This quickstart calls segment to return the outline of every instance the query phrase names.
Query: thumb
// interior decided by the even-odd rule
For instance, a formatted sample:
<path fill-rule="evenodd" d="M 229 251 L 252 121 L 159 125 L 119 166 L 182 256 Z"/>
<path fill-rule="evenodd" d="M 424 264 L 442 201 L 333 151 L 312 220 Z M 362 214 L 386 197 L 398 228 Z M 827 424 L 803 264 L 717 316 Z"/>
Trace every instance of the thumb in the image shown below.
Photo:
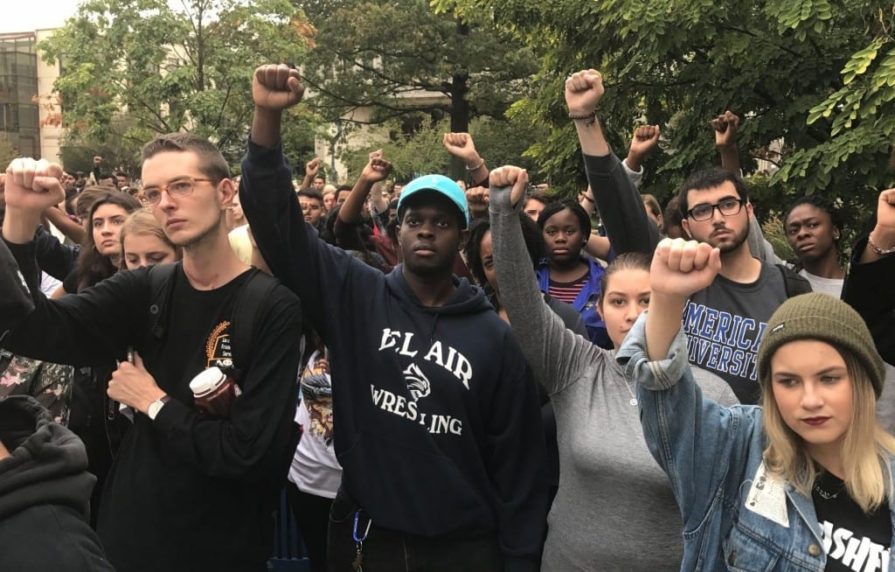
<path fill-rule="evenodd" d="M 137 351 L 133 351 L 134 360 L 133 365 L 139 370 L 146 371 L 142 358 Z"/>
<path fill-rule="evenodd" d="M 511 200 L 511 204 L 516 205 L 521 200 L 524 195 L 528 185 L 529 178 L 526 170 L 520 170 L 517 174 L 516 178 L 513 184 L 510 196 Z"/>

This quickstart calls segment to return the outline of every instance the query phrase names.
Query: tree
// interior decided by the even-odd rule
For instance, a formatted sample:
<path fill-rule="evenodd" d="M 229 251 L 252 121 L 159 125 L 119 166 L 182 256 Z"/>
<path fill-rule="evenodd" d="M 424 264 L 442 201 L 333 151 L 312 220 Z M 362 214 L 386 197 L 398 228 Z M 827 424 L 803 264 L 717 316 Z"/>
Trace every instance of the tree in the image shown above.
<path fill-rule="evenodd" d="M 0 172 L 5 172 L 6 168 L 12 160 L 16 158 L 17 154 L 15 149 L 9 141 L 4 138 L 0 138 Z"/>
<path fill-rule="evenodd" d="M 250 89 L 252 72 L 257 65 L 272 61 L 299 62 L 308 40 L 302 18 L 288 0 L 184 0 L 181 10 L 172 9 L 166 0 L 86 0 L 60 30 L 39 46 L 45 59 L 63 62 L 62 73 L 54 85 L 64 103 L 62 122 L 69 134 L 67 144 L 74 147 L 96 146 L 111 141 L 120 142 L 122 154 L 136 159 L 140 146 L 156 134 L 184 130 L 195 132 L 214 141 L 231 162 L 236 162 L 242 153 L 252 111 Z M 312 129 L 305 123 L 300 128 L 308 131 L 302 144 L 310 148 Z"/>
<path fill-rule="evenodd" d="M 690 171 L 718 162 L 707 120 L 729 108 L 746 118 L 739 143 L 746 172 L 757 171 L 756 159 L 767 159 L 782 168 L 770 180 L 778 203 L 788 202 L 793 194 L 816 193 L 837 196 L 855 210 L 875 196 L 868 188 L 883 186 L 889 179 L 885 166 L 889 144 L 895 131 L 895 39 L 890 35 L 895 23 L 891 3 L 874 0 L 760 0 L 756 2 L 687 0 L 560 0 L 553 2 L 529 2 L 525 0 L 435 0 L 436 7 L 470 17 L 477 15 L 512 31 L 524 43 L 548 46 L 536 80 L 543 90 L 515 104 L 513 111 L 519 119 L 550 127 L 550 136 L 528 148 L 540 167 L 571 190 L 582 183 L 582 169 L 574 134 L 562 102 L 562 82 L 569 73 L 592 66 L 603 71 L 608 91 L 599 109 L 615 151 L 622 155 L 635 122 L 663 125 L 663 151 L 649 160 L 646 189 L 667 197 Z M 783 148 L 774 152 L 772 142 L 783 140 Z"/>
<path fill-rule="evenodd" d="M 417 119 L 423 111 L 436 120 L 449 116 L 450 131 L 467 132 L 471 118 L 482 116 L 501 118 L 511 102 L 524 92 L 528 77 L 536 68 L 533 49 L 507 42 L 498 29 L 487 22 L 469 22 L 450 13 L 436 14 L 426 2 L 418 0 L 343 0 L 335 6 L 320 7 L 321 2 L 310 2 L 309 10 L 326 15 L 313 23 L 317 26 L 316 45 L 311 51 L 302 72 L 313 93 L 308 103 L 327 119 L 378 125 L 394 119 Z M 422 124 L 416 122 L 407 126 L 408 135 Z M 355 113 L 362 108 L 373 108 L 372 115 Z M 462 165 L 454 165 L 455 173 L 462 170 Z"/>
<path fill-rule="evenodd" d="M 360 149 L 348 149 L 341 155 L 348 168 L 349 178 L 358 176 L 366 163 L 370 152 L 377 149 L 382 149 L 386 158 L 393 164 L 393 172 L 396 180 L 404 182 L 425 174 L 447 172 L 451 158 L 443 146 L 443 136 L 450 127 L 448 119 L 423 127 L 410 136 L 404 134 L 399 123 L 393 121 L 387 124 L 389 135 L 388 141 L 372 143 Z M 510 163 L 531 169 L 532 180 L 537 181 L 534 163 L 522 156 L 529 141 L 536 139 L 540 134 L 527 125 L 520 125 L 510 121 L 482 117 L 473 119 L 468 129 L 473 137 L 477 150 L 492 168 Z"/>

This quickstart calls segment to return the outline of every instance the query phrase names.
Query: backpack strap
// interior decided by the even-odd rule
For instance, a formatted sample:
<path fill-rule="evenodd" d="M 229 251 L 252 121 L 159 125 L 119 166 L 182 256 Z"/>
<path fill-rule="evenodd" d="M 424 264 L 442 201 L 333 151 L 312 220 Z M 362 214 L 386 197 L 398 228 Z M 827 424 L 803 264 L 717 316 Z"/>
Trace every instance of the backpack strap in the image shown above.
<path fill-rule="evenodd" d="M 804 277 L 800 276 L 783 264 L 776 264 L 782 276 L 784 284 L 785 292 L 787 299 L 796 296 L 812 292 L 811 285 Z"/>
<path fill-rule="evenodd" d="M 256 338 L 256 331 L 259 327 L 261 306 L 269 299 L 273 289 L 280 283 L 274 278 L 258 269 L 252 268 L 251 273 L 237 295 L 231 318 L 232 330 L 231 343 L 235 374 L 235 378 L 239 380 L 244 369 L 248 367 L 252 354 L 253 343 Z"/>
<path fill-rule="evenodd" d="M 174 280 L 176 272 L 182 263 L 161 264 L 150 267 L 148 271 L 150 287 L 150 299 L 148 333 L 148 338 L 157 342 L 164 338 L 174 290 Z"/>

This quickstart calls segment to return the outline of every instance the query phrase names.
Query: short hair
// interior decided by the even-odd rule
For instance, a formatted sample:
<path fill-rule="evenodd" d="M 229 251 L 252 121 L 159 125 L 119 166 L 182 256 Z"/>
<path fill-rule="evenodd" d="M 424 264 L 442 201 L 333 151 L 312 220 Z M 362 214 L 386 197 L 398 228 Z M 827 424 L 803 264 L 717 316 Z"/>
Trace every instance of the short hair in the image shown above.
<path fill-rule="evenodd" d="M 652 214 L 657 218 L 663 215 L 662 210 L 656 197 L 651 194 L 642 194 L 641 197 L 643 202 L 649 209 Z"/>
<path fill-rule="evenodd" d="M 354 188 L 350 185 L 346 185 L 342 184 L 344 185 L 339 185 L 336 189 L 336 195 L 338 198 L 338 194 L 344 191 L 349 191 L 349 192 Z"/>
<path fill-rule="evenodd" d="M 121 176 L 122 177 L 129 178 L 129 176 L 126 172 L 122 171 L 118 170 L 120 171 L 115 171 L 114 174 L 117 177 Z"/>
<path fill-rule="evenodd" d="M 687 199 L 687 195 L 690 190 L 706 190 L 718 187 L 722 185 L 726 182 L 731 182 L 734 186 L 739 198 L 744 201 L 748 201 L 748 189 L 744 181 L 738 174 L 730 172 L 718 167 L 714 167 L 709 169 L 697 171 L 687 178 L 683 184 L 679 196 L 679 208 L 682 219 L 687 218 L 689 209 Z"/>
<path fill-rule="evenodd" d="M 314 176 L 312 180 L 316 180 L 319 179 L 325 182 L 326 181 L 326 177 L 325 174 L 321 173 L 318 173 L 318 174 Z"/>
<path fill-rule="evenodd" d="M 487 233 L 491 231 L 491 224 L 489 218 L 483 218 L 475 221 L 471 227 L 464 250 L 468 268 L 475 279 L 481 287 L 486 288 L 487 282 L 481 260 L 481 244 Z M 519 221 L 522 228 L 523 239 L 533 268 L 537 266 L 545 254 L 546 249 L 542 234 L 533 220 L 523 213 L 519 213 Z"/>
<path fill-rule="evenodd" d="M 193 152 L 200 158 L 199 167 L 200 171 L 209 178 L 216 182 L 230 178 L 230 171 L 229 166 L 218 148 L 207 139 L 188 133 L 177 132 L 173 133 L 158 135 L 144 146 L 142 150 L 142 160 L 145 161 L 160 153 L 169 151 L 178 152 Z"/>
<path fill-rule="evenodd" d="M 527 201 L 532 199 L 540 202 L 545 205 L 549 204 L 551 201 L 551 197 L 544 192 L 538 190 L 534 190 L 526 194 L 525 199 L 524 205 Z"/>
<path fill-rule="evenodd" d="M 590 235 L 592 227 L 590 218 L 584 209 L 576 202 L 569 200 L 555 201 L 547 203 L 545 207 L 542 211 L 537 221 L 537 225 L 542 232 L 548 219 L 565 209 L 570 209 L 578 220 L 582 232 L 586 238 Z"/>
<path fill-rule="evenodd" d="M 680 202 L 680 195 L 675 195 L 667 202 L 663 215 L 663 221 L 666 229 L 670 227 L 682 227 L 682 220 L 683 220 L 679 206 Z"/>
<path fill-rule="evenodd" d="M 297 197 L 305 197 L 309 199 L 314 199 L 323 202 L 323 194 L 316 190 L 311 188 L 312 189 L 302 189 L 296 193 Z"/>
<path fill-rule="evenodd" d="M 785 226 L 789 216 L 796 207 L 803 205 L 809 205 L 827 213 L 831 220 L 833 227 L 842 232 L 844 227 L 843 220 L 839 211 L 835 208 L 830 200 L 818 195 L 808 195 L 799 198 L 788 207 L 783 218 L 784 227 Z"/>

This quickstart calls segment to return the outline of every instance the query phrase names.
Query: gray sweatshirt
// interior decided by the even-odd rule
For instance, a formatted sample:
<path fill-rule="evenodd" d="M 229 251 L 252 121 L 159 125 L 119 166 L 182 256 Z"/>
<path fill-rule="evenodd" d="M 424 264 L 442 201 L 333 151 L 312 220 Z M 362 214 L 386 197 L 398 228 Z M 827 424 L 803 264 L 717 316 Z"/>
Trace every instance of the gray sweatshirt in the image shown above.
<path fill-rule="evenodd" d="M 515 335 L 536 377 L 544 383 L 556 413 L 560 467 L 559 489 L 548 517 L 548 530 L 541 570 L 566 572 L 576 570 L 679 570 L 682 552 L 681 521 L 667 478 L 647 449 L 639 419 L 639 407 L 631 403 L 637 389 L 629 385 L 611 353 L 568 330 L 543 301 L 525 246 L 516 212 L 509 205 L 509 189 L 491 189 L 490 205 L 494 256 L 503 303 Z M 737 403 L 733 393 L 723 381 L 710 375 L 700 385 L 707 396 L 726 405 Z"/>

